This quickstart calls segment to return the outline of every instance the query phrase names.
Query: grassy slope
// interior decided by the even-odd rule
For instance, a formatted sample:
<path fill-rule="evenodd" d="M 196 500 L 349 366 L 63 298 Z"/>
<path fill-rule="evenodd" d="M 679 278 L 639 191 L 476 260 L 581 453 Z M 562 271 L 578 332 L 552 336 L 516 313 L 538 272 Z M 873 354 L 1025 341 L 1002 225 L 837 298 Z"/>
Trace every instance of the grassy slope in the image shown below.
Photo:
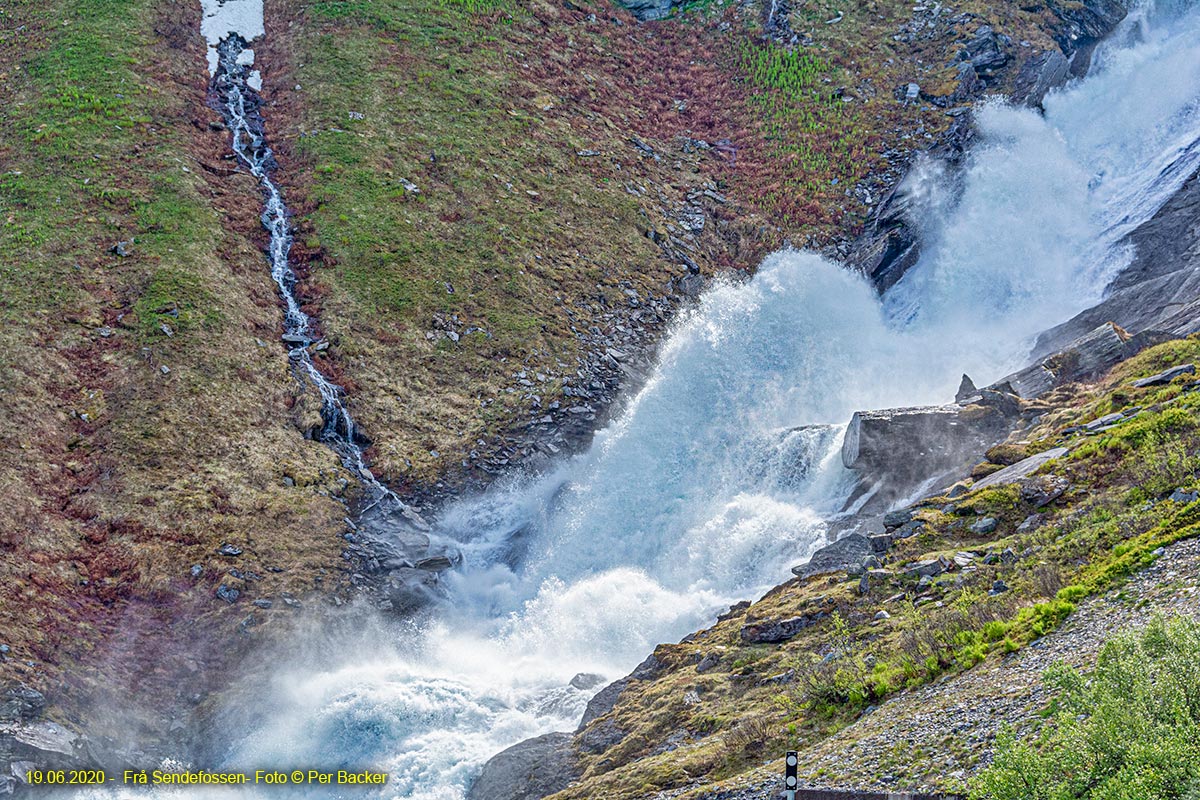
<path fill-rule="evenodd" d="M 324 448 L 305 440 L 288 418 L 296 387 L 277 339 L 278 310 L 258 246 L 257 193 L 248 176 L 230 176 L 223 134 L 207 126 L 203 42 L 198 40 L 199 11 L 189 5 L 103 0 L 6 3 L 0 27 L 0 82 L 5 88 L 5 113 L 0 120 L 0 386 L 5 394 L 0 461 L 0 638 L 13 652 L 0 666 L 0 678 L 19 678 L 50 692 L 53 702 L 100 684 L 114 697 L 124 688 L 174 696 L 179 675 L 221 660 L 238 648 L 188 647 L 189 637 L 206 627 L 233 629 L 251 598 L 310 589 L 339 557 L 340 506 L 311 487 L 284 488 L 280 477 L 289 466 L 304 485 L 323 470 L 332 481 L 338 465 Z M 251 588 L 223 573 L 235 563 L 214 553 L 225 540 L 246 549 L 235 565 L 263 577 Z M 219 580 L 247 590 L 233 609 L 211 597 Z M 73 686 L 57 686 L 65 668 L 77 661 L 99 666 L 100 674 L 73 671 Z M 125 259 L 108 249 L 120 241 L 130 242 Z M 193 563 L 205 567 L 198 581 L 189 576 Z M 202 691 L 203 682 L 188 682 L 187 692 Z"/>
<path fill-rule="evenodd" d="M 1200 467 L 1200 393 L 1182 391 L 1190 376 L 1164 388 L 1129 389 L 1132 379 L 1200 358 L 1200 340 L 1194 338 L 1163 344 L 1119 366 L 1097 386 L 1068 386 L 1045 401 L 1041 422 L 1021 434 L 1030 453 L 1061 443 L 1073 447 L 1071 454 L 1042 470 L 1070 481 L 1068 492 L 1044 508 L 1034 508 L 1013 485 L 984 489 L 952 501 L 935 498 L 917 512 L 928 524 L 923 532 L 893 547 L 885 566 L 893 575 L 874 579 L 865 597 L 842 575 L 790 581 L 736 616 L 698 634 L 692 642 L 658 647 L 655 655 L 669 667 L 657 680 L 633 682 L 612 713 L 592 725 L 616 725 L 629 736 L 608 751 L 585 755 L 586 779 L 555 798 L 640 797 L 664 789 L 719 783 L 759 765 L 786 749 L 804 748 L 833 735 L 886 695 L 970 668 L 988 658 L 1019 649 L 1062 622 L 1080 599 L 1108 590 L 1154 558 L 1155 548 L 1200 533 L 1200 502 L 1184 505 L 1165 499 L 1176 487 L 1195 487 Z M 1021 557 L 1013 563 L 977 564 L 977 570 L 947 572 L 926 589 L 902 575 L 905 563 L 942 554 L 950 558 L 963 551 L 1001 553 L 1008 548 Z M 740 639 L 741 627 L 751 621 L 785 619 L 821 611 L 828 615 L 786 643 L 749 646 Z M 1062 429 L 1135 405 L 1144 410 L 1114 429 L 1098 435 L 1061 434 Z M 902 780 L 917 786 L 950 779 L 923 771 L 920 754 L 908 754 L 897 764 Z M 968 527 L 985 514 L 1000 520 L 995 533 L 973 534 Z M 695 665 L 708 654 L 720 657 L 716 667 L 699 674 Z M 987 593 L 995 580 L 1003 580 L 1011 590 L 993 597 Z M 1030 529 L 1019 533 L 1016 526 L 1034 513 L 1041 515 Z M 839 776 L 823 772 L 808 779 L 836 783 Z M 665 741 L 680 746 L 654 756 Z M 957 509 L 948 514 L 939 510 L 950 501 Z M 874 619 L 884 609 L 891 618 Z"/>
<path fill-rule="evenodd" d="M 576 332 L 612 329 L 606 313 L 626 306 L 625 291 L 661 297 L 668 279 L 683 272 L 651 239 L 669 236 L 694 245 L 691 255 L 705 273 L 724 267 L 752 268 L 761 253 L 785 240 L 824 242 L 855 230 L 869 210 L 853 188 L 864 178 L 888 173 L 888 151 L 926 145 L 949 121 L 939 108 L 896 102 L 892 88 L 916 79 L 931 90 L 946 82 L 957 43 L 984 20 L 1045 46 L 1041 15 L 1002 4 L 967 3 L 977 15 L 902 44 L 892 37 L 911 17 L 911 4 L 892 0 L 851 4 L 840 23 L 826 26 L 834 4 L 805 4 L 792 16 L 795 29 L 814 42 L 796 59 L 762 40 L 759 7 L 706 2 L 662 23 L 641 24 L 608 3 L 309 0 L 300 4 L 275 3 L 269 12 L 267 92 L 294 199 L 303 207 L 301 249 L 309 264 L 307 292 L 334 343 L 330 367 L 349 385 L 356 414 L 375 443 L 375 465 L 392 480 L 431 481 L 474 450 L 488 451 L 516 422 L 543 414 L 586 349 Z M 709 187 L 732 198 L 730 205 L 699 198 L 709 215 L 704 232 L 692 242 L 676 219 L 688 196 Z M 478 328 L 457 342 L 426 336 L 453 315 L 459 331 Z M 522 389 L 515 374 L 523 369 L 548 376 L 545 384 Z M 728 145 L 698 151 L 687 139 Z M 636 149 L 634 136 L 656 150 L 657 158 Z"/>

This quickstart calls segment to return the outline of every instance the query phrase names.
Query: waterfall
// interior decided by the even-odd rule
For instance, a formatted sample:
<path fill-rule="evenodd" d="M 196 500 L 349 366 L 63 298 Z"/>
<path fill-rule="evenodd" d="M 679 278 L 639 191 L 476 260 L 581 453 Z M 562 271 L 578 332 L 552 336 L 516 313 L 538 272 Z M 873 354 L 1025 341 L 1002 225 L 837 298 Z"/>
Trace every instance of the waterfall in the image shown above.
<path fill-rule="evenodd" d="M 387 796 L 458 800 L 488 756 L 530 735 L 573 728 L 595 686 L 578 673 L 619 678 L 655 647 L 707 624 L 728 602 L 755 598 L 819 546 L 851 483 L 837 456 L 842 426 L 856 409 L 947 400 L 964 370 L 984 382 L 1022 364 L 1034 335 L 1096 302 L 1129 255 L 1117 245 L 1122 235 L 1153 214 L 1195 165 L 1200 137 L 1200 13 L 1190 4 L 1149 3 L 1135 11 L 1097 56 L 1090 76 L 1046 98 L 1046 115 L 993 103 L 976 110 L 980 140 L 967 160 L 959 195 L 941 198 L 936 170 L 917 171 L 911 179 L 931 198 L 921 261 L 881 300 L 864 281 L 814 254 L 786 251 L 768 257 L 751 281 L 718 283 L 673 328 L 650 380 L 586 452 L 535 478 L 511 477 L 478 497 L 464 498 L 444 510 L 434 527 L 464 552 L 463 567 L 448 575 L 449 597 L 430 619 L 348 652 L 330 654 L 322 668 L 279 673 L 270 719 L 230 748 L 228 767 L 362 766 L 391 772 Z M 270 177 L 271 164 L 243 77 L 231 77 L 225 95 L 239 156 L 260 180 L 267 198 L 273 274 L 288 305 L 288 332 L 304 338 L 308 321 L 294 304 L 287 261 L 286 210 Z M 339 392 L 316 372 L 304 346 L 290 351 L 330 403 L 326 427 L 363 469 Z M 236 43 L 221 46 L 219 73 L 240 76 Z"/>

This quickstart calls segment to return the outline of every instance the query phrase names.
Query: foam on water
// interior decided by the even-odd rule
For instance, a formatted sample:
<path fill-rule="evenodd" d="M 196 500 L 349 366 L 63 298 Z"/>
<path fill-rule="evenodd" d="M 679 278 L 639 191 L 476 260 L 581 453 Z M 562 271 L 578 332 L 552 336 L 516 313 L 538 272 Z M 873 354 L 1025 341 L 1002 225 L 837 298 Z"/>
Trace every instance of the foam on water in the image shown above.
<path fill-rule="evenodd" d="M 934 164 L 910 177 L 923 209 L 924 258 L 881 302 L 863 281 L 815 255 L 787 251 L 767 258 L 751 281 L 718 283 L 676 326 L 649 381 L 589 450 L 536 479 L 511 478 L 480 497 L 464 499 L 443 511 L 437 532 L 462 544 L 463 568 L 447 577 L 451 598 L 421 630 L 396 633 L 394 641 L 332 655 L 329 669 L 280 673 L 270 722 L 238 740 L 227 766 L 360 765 L 392 772 L 385 796 L 459 800 L 487 757 L 530 735 L 574 728 L 591 693 L 568 684 L 575 673 L 595 673 L 611 680 L 626 673 L 655 647 L 707 624 L 725 603 L 756 596 L 822 543 L 826 521 L 843 502 L 851 482 L 838 457 L 842 427 L 855 409 L 943 401 L 952 394 L 962 371 L 985 383 L 1022 364 L 1032 336 L 1095 302 L 1128 255 L 1113 245 L 1125 231 L 1152 215 L 1195 165 L 1200 128 L 1200 15 L 1189 2 L 1140 6 L 1097 58 L 1091 77 L 1047 98 L 1045 115 L 995 104 L 978 111 L 981 140 L 968 161 L 960 192 L 951 195 Z"/>

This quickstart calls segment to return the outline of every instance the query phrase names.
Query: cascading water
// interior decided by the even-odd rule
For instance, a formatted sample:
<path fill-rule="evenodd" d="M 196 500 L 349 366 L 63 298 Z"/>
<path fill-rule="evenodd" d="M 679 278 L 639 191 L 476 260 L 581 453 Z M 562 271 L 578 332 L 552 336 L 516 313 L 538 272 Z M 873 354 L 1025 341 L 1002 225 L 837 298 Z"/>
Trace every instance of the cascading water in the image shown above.
<path fill-rule="evenodd" d="M 217 62 L 213 86 L 219 97 L 223 114 L 231 133 L 233 152 L 258 180 L 265 196 L 262 223 L 269 233 L 268 256 L 272 278 L 285 305 L 283 341 L 289 346 L 289 359 L 318 392 L 321 399 L 323 425 L 319 438 L 335 450 L 347 468 L 352 470 L 374 492 L 380 495 L 390 494 L 374 477 L 365 464 L 362 449 L 357 441 L 354 423 L 343 402 L 341 388 L 330 381 L 316 368 L 310 348 L 314 343 L 311 318 L 302 310 L 296 294 L 296 276 L 289 263 L 292 238 L 288 210 L 271 174 L 275 167 L 274 156 L 264 137 L 259 98 L 248 83 L 256 71 L 251 69 L 254 54 L 240 35 L 231 33 L 216 46 Z"/>
<path fill-rule="evenodd" d="M 976 112 L 982 140 L 970 157 L 959 197 L 931 203 L 922 261 L 880 301 L 864 282 L 814 255 L 787 251 L 769 257 L 750 282 L 717 284 L 673 330 L 650 381 L 586 453 L 533 480 L 515 479 L 447 508 L 435 527 L 462 545 L 464 565 L 448 577 L 450 597 L 429 621 L 397 633 L 393 642 L 329 656 L 326 668 L 279 675 L 271 722 L 237 741 L 226 760 L 229 767 L 364 766 L 391 772 L 387 796 L 448 800 L 460 799 L 484 759 L 524 737 L 573 728 L 593 688 L 577 672 L 615 678 L 627 672 L 656 645 L 702 626 L 727 602 L 756 596 L 821 543 L 826 521 L 843 503 L 850 484 L 837 456 L 841 427 L 855 409 L 945 400 L 963 370 L 987 380 L 1021 365 L 1033 335 L 1095 302 L 1128 255 L 1115 246 L 1121 235 L 1154 213 L 1194 166 L 1200 133 L 1200 12 L 1189 3 L 1147 3 L 1130 15 L 1087 79 L 1046 99 L 1046 115 L 992 104 Z M 286 216 L 269 176 L 269 152 L 247 124 L 239 154 L 261 179 L 286 237 Z M 245 107 L 234 103 L 231 119 L 247 119 Z M 234 44 L 221 62 L 238 67 Z M 280 292 L 291 293 L 285 270 Z"/>

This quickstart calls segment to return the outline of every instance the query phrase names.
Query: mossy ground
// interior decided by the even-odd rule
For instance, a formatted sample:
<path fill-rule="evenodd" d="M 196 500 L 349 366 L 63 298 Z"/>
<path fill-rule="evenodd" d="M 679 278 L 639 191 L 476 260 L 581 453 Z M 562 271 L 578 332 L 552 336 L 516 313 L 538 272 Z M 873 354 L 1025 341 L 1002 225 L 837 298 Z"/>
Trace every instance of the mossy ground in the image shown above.
<path fill-rule="evenodd" d="M 836 733 L 890 695 L 959 673 L 989 659 L 1013 652 L 1060 626 L 1081 600 L 1118 588 L 1126 577 L 1155 560 L 1157 548 L 1200 534 L 1200 502 L 1180 503 L 1168 498 L 1175 488 L 1196 489 L 1200 467 L 1200 392 L 1188 389 L 1194 378 L 1188 375 L 1167 386 L 1134 390 L 1132 380 L 1174 365 L 1200 360 L 1200 339 L 1192 338 L 1162 344 L 1120 365 L 1098 384 L 1067 386 L 1039 402 L 1041 417 L 1015 437 L 1031 453 L 1064 444 L 1071 453 L 1045 467 L 1039 475 L 1066 480 L 1070 488 L 1046 506 L 1037 508 L 1012 484 L 984 488 L 953 500 L 932 497 L 915 512 L 926 524 L 922 532 L 893 546 L 883 574 L 872 577 L 867 594 L 842 574 L 790 581 L 736 615 L 677 645 L 661 645 L 655 653 L 668 668 L 658 679 L 632 682 L 611 714 L 592 724 L 612 723 L 629 734 L 617 746 L 598 754 L 584 754 L 585 780 L 554 797 L 641 797 L 658 791 L 688 788 L 698 794 L 778 757 L 785 749 L 804 749 Z M 825 615 L 796 637 L 779 644 L 747 644 L 740 635 L 748 622 L 818 614 Z M 952 569 L 926 585 L 904 575 L 905 564 L 942 555 L 949 559 L 964 552 L 997 555 L 996 559 L 975 558 L 972 570 Z M 1064 430 L 1107 414 L 1118 407 L 1142 410 L 1108 431 L 1063 434 Z M 970 524 L 986 516 L 998 520 L 997 530 L 985 535 L 971 533 Z M 921 752 L 898 755 L 906 770 L 921 775 Z M 706 655 L 719 657 L 718 666 L 700 673 L 695 667 Z M 1008 591 L 990 594 L 996 580 L 1003 581 Z"/>

